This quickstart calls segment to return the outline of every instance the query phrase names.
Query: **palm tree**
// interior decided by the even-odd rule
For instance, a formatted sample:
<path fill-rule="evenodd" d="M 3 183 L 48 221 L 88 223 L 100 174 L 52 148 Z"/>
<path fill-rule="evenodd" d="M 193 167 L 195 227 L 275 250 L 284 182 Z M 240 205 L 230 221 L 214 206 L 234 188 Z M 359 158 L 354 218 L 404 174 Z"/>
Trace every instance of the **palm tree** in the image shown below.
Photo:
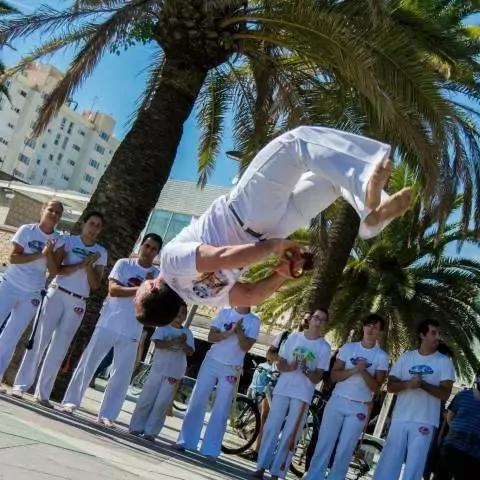
<path fill-rule="evenodd" d="M 474 342 L 480 340 L 480 261 L 451 254 L 452 245 L 468 242 L 478 245 L 473 231 L 464 232 L 458 219 L 464 200 L 463 196 L 458 196 L 447 213 L 448 221 L 439 236 L 434 210 L 426 207 L 418 195 L 413 209 L 403 217 L 394 221 L 379 237 L 368 241 L 357 239 L 351 253 L 330 309 L 331 315 L 331 329 L 338 344 L 344 343 L 358 327 L 358 321 L 369 312 L 376 311 L 389 322 L 384 346 L 393 357 L 416 345 L 415 327 L 424 318 L 439 320 L 443 337 L 454 353 L 454 359 L 458 373 L 467 378 L 480 364 L 474 350 Z M 259 307 L 258 311 L 263 321 L 269 324 L 281 313 L 293 310 L 302 304 L 302 297 L 309 288 L 310 278 L 306 277 L 289 282 L 282 290 Z M 392 180 L 392 190 L 410 183 L 419 192 L 419 186 L 413 173 L 402 164 L 395 171 Z M 269 271 L 266 264 L 256 266 L 254 275 L 267 275 Z M 418 225 L 423 225 L 422 234 L 418 235 Z"/>
<path fill-rule="evenodd" d="M 79 85 L 89 76 L 105 53 L 138 42 L 152 42 L 158 46 L 158 51 L 137 117 L 102 178 L 87 208 L 103 211 L 108 219 L 100 240 L 109 248 L 109 264 L 129 254 L 169 175 L 186 121 L 198 100 L 205 133 L 200 146 L 201 171 L 208 173 L 211 162 L 220 146 L 222 118 L 230 105 L 237 105 L 237 140 L 248 155 L 266 141 L 274 127 L 285 128 L 309 119 L 301 115 L 304 96 L 313 103 L 321 91 L 332 100 L 342 93 L 355 97 L 366 122 L 373 119 L 387 131 L 395 131 L 413 153 L 408 161 L 419 166 L 430 192 L 448 170 L 447 151 L 458 137 L 456 121 L 445 122 L 445 118 L 456 119 L 459 112 L 441 96 L 441 74 L 412 40 L 411 33 L 391 20 L 394 9 L 389 2 L 380 8 L 369 0 L 290 0 L 77 0 L 61 11 L 46 6 L 31 14 L 0 23 L 0 41 L 6 42 L 38 32 L 52 37 L 8 73 L 13 73 L 27 64 L 68 46 L 77 46 L 77 53 L 66 74 L 44 104 L 37 125 L 38 133 Z M 431 28 L 431 49 L 442 62 L 466 56 L 464 43 Z M 84 323 L 69 357 L 73 366 L 93 328 L 105 293 L 105 289 L 92 297 Z M 249 84 L 240 74 L 247 64 L 252 74 Z M 254 118 L 253 131 L 243 121 Z M 461 166 L 470 171 L 467 161 Z M 236 82 L 226 82 L 233 76 Z M 458 143 L 464 145 L 463 136 Z"/>
<path fill-rule="evenodd" d="M 12 6 L 5 2 L 0 0 L 0 16 L 9 15 L 19 13 L 19 11 Z M 0 98 L 3 94 L 8 98 L 9 97 L 8 93 L 8 89 L 4 82 L 0 80 Z M 5 66 L 0 59 L 0 79 L 5 72 Z M 0 43 L 0 48 L 2 47 L 2 43 Z"/>

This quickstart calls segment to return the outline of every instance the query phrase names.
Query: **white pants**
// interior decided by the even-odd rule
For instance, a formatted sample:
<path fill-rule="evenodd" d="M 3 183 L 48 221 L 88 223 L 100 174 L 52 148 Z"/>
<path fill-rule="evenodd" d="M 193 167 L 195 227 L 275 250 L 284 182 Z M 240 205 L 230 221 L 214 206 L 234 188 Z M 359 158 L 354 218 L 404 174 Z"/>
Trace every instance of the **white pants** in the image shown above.
<path fill-rule="evenodd" d="M 294 453 L 308 414 L 308 408 L 306 408 L 295 439 L 295 448 L 290 452 L 290 437 L 293 432 L 302 408 L 305 402 L 301 400 L 274 394 L 272 401 L 271 408 L 265 423 L 263 434 L 257 461 L 257 469 L 269 469 L 271 474 L 281 478 L 285 478 L 288 472 Z M 285 420 L 285 423 L 282 431 L 282 425 Z"/>
<path fill-rule="evenodd" d="M 75 334 L 83 318 L 85 311 L 86 302 L 65 293 L 55 288 L 50 288 L 47 295 L 32 350 L 26 351 L 14 383 L 14 388 L 26 392 L 34 383 L 38 368 L 46 349 L 48 348 L 38 380 L 35 395 L 42 400 L 49 400 L 57 374 Z"/>
<path fill-rule="evenodd" d="M 40 292 L 26 292 L 17 288 L 16 286 L 5 280 L 0 283 L 0 322 L 2 323 L 10 316 L 0 336 L 0 380 L 2 379 L 6 371 L 11 360 L 18 342 L 28 325 L 34 318 L 36 311 L 40 304 Z"/>
<path fill-rule="evenodd" d="M 351 204 L 362 220 L 359 233 L 362 238 L 370 238 L 378 234 L 389 222 L 385 222 L 374 227 L 368 227 L 363 221 L 371 211 L 364 204 L 367 184 L 376 165 L 388 157 L 390 153 L 390 147 L 375 140 L 341 131 L 319 127 L 302 126 L 277 137 L 259 152 L 253 160 L 230 195 L 231 202 L 236 212 L 245 224 L 243 228 L 249 228 L 269 238 L 278 237 L 286 237 L 298 229 L 308 226 L 311 220 L 341 196 Z M 384 192 L 382 198 L 389 196 Z"/>
<path fill-rule="evenodd" d="M 333 450 L 338 438 L 338 443 L 333 464 L 328 476 L 328 480 L 343 480 L 346 476 L 352 456 L 368 417 L 368 405 L 354 402 L 343 397 L 332 396 L 325 407 L 317 443 L 310 467 L 304 478 L 309 480 L 324 479 Z"/>
<path fill-rule="evenodd" d="M 145 435 L 156 437 L 160 432 L 163 427 L 167 413 L 172 403 L 176 388 L 176 385 L 179 379 L 165 376 L 157 364 L 153 364 L 136 405 L 130 422 L 129 431 L 142 433 Z"/>
<path fill-rule="evenodd" d="M 374 473 L 373 480 L 398 480 L 406 456 L 405 467 L 402 480 L 421 480 L 422 478 L 428 453 L 435 427 L 425 424 L 414 422 L 407 422 L 398 420 L 394 420 L 391 424 L 387 438 L 378 463 Z"/>
<path fill-rule="evenodd" d="M 76 408 L 80 406 L 82 399 L 95 372 L 103 359 L 113 346 L 114 354 L 111 374 L 102 401 L 99 413 L 99 418 L 104 418 L 114 421 L 118 417 L 126 395 L 133 371 L 138 347 L 138 341 L 106 328 L 97 327 L 75 370 L 62 402 L 63 405 Z"/>
<path fill-rule="evenodd" d="M 235 388 L 235 380 L 238 374 L 236 367 L 222 364 L 211 358 L 207 354 L 201 366 L 186 413 L 178 439 L 177 444 L 189 450 L 196 450 L 199 441 L 210 396 L 216 384 L 217 387 L 215 401 L 203 439 L 200 451 L 204 455 L 216 458 L 220 455 L 222 442 L 226 429 Z"/>

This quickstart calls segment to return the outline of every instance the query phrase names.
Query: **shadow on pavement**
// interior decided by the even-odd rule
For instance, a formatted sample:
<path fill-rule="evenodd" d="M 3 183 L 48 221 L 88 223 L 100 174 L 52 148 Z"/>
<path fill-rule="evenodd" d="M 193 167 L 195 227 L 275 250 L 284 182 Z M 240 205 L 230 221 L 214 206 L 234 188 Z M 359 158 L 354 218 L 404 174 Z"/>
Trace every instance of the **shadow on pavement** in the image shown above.
<path fill-rule="evenodd" d="M 108 440 L 128 449 L 133 453 L 139 454 L 154 461 L 176 462 L 180 464 L 186 463 L 199 468 L 207 468 L 212 472 L 212 476 L 208 475 L 208 470 L 194 473 L 205 478 L 219 478 L 214 473 L 222 474 L 231 479 L 245 479 L 250 471 L 242 465 L 235 464 L 235 457 L 232 457 L 232 461 L 226 461 L 223 456 L 215 462 L 208 460 L 197 452 L 181 452 L 172 448 L 174 442 L 161 437 L 152 443 L 131 435 L 126 431 L 106 427 L 96 422 L 96 416 L 86 411 L 81 410 L 72 415 L 63 413 L 58 410 L 42 406 L 26 398 L 20 399 L 4 394 L 0 394 L 0 399 L 9 404 L 26 409 L 48 419 L 76 428 L 86 433 L 102 439 Z"/>

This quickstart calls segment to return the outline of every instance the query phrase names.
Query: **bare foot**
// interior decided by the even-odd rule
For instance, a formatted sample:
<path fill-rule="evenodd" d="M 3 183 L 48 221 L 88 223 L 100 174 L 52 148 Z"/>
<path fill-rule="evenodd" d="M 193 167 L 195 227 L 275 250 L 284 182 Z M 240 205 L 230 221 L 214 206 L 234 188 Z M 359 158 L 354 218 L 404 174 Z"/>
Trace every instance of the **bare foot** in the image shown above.
<path fill-rule="evenodd" d="M 391 173 L 392 167 L 392 163 L 390 159 L 387 159 L 376 165 L 373 173 L 366 187 L 365 204 L 367 207 L 373 210 L 380 206 L 381 194 L 387 183 Z"/>
<path fill-rule="evenodd" d="M 253 472 L 251 473 L 251 477 L 255 478 L 262 479 L 264 478 L 264 474 L 265 470 L 264 469 L 260 469 Z"/>
<path fill-rule="evenodd" d="M 395 218 L 404 214 L 410 206 L 413 198 L 413 193 L 412 188 L 406 187 L 391 196 L 383 202 L 373 211 L 369 214 L 365 220 L 365 224 L 370 227 L 374 227 L 380 223 Z"/>

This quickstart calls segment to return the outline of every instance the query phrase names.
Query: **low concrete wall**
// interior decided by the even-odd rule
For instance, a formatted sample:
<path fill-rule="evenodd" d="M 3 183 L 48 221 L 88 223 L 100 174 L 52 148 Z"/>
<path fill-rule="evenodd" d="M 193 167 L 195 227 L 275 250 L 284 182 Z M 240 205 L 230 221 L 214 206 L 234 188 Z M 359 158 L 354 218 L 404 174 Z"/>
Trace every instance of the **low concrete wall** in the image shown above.
<path fill-rule="evenodd" d="M 11 239 L 18 228 L 4 225 L 0 225 L 0 268 L 3 266 L 8 264 L 8 259 L 11 249 Z"/>

